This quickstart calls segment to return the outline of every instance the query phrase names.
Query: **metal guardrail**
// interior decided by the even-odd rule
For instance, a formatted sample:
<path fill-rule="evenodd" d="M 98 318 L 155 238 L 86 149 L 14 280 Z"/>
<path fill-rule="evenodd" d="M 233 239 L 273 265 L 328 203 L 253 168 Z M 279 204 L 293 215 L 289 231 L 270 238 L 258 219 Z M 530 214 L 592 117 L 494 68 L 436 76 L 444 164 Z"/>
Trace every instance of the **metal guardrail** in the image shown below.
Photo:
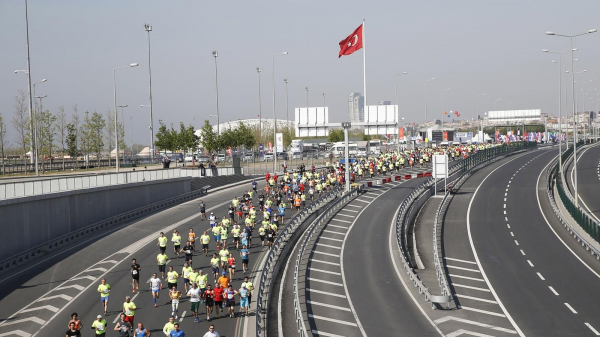
<path fill-rule="evenodd" d="M 547 192 L 549 200 L 554 212 L 558 219 L 574 238 L 580 243 L 594 256 L 600 260 L 600 251 L 590 244 L 585 238 L 580 235 L 576 229 L 571 226 L 569 222 L 565 219 L 559 209 L 554 196 L 554 182 L 556 178 L 557 168 L 558 162 L 558 158 L 555 158 L 551 163 L 547 169 L 546 174 Z M 557 191 L 559 188 L 557 184 Z"/>
<path fill-rule="evenodd" d="M 354 189 L 344 195 L 333 204 L 323 213 L 316 218 L 311 224 L 305 233 L 305 238 L 299 250 L 296 261 L 294 273 L 294 282 L 293 286 L 294 298 L 294 307 L 297 329 L 300 336 L 307 337 L 308 335 L 300 305 L 298 289 L 298 277 L 299 267 L 307 245 L 318 227 L 324 222 L 335 212 L 344 205 L 357 196 L 358 191 L 362 189 L 362 186 L 357 189 Z"/>
<path fill-rule="evenodd" d="M 178 168 L 159 170 L 137 171 L 100 174 L 81 176 L 63 177 L 48 179 L 19 182 L 12 182 L 0 183 L 0 200 L 12 199 L 17 198 L 82 189 L 109 186 L 148 181 L 152 181 L 185 177 L 206 177 L 231 175 L 236 174 L 236 171 L 243 175 L 243 168 L 236 168 L 228 167 L 222 168 L 205 169 L 204 174 L 201 169 Z"/>
<path fill-rule="evenodd" d="M 298 228 L 302 224 L 303 220 L 315 211 L 335 198 L 343 187 L 337 186 L 331 191 L 316 200 L 301 211 L 289 220 L 288 224 L 281 229 L 266 257 L 266 262 L 261 272 L 257 287 L 256 314 L 256 337 L 262 336 L 264 331 L 266 335 L 266 319 L 268 316 L 268 304 L 270 301 L 273 283 L 273 277 L 279 269 L 279 258 L 282 254 L 289 240 Z"/>

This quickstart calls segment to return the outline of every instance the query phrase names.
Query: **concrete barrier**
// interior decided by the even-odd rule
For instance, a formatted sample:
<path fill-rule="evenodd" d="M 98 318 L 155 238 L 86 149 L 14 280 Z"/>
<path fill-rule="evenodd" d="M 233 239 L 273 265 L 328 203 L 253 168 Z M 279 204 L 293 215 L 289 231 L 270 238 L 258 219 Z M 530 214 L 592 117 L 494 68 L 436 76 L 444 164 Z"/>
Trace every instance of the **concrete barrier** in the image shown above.
<path fill-rule="evenodd" d="M 424 175 L 424 177 L 432 177 L 432 172 L 425 172 Z"/>
<path fill-rule="evenodd" d="M 404 177 L 405 180 L 411 179 L 412 177 L 412 175 L 408 174 L 407 173 Z"/>
<path fill-rule="evenodd" d="M 424 176 L 423 173 L 418 173 L 417 176 L 417 178 L 422 178 Z"/>
<path fill-rule="evenodd" d="M 395 181 L 400 181 L 402 177 L 397 175 L 393 178 L 395 178 Z"/>

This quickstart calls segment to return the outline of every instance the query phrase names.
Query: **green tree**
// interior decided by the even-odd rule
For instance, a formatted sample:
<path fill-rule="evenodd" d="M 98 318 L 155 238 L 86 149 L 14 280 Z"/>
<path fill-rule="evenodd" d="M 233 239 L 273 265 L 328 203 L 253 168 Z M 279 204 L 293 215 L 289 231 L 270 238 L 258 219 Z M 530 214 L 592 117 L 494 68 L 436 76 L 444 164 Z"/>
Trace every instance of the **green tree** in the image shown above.
<path fill-rule="evenodd" d="M 328 140 L 332 143 L 344 141 L 344 133 L 342 129 L 334 129 L 329 131 L 329 135 Z"/>
<path fill-rule="evenodd" d="M 64 110 L 64 106 L 59 106 L 59 111 L 56 116 L 56 120 L 55 129 L 57 130 L 57 134 L 59 138 L 58 140 L 60 145 L 58 148 L 61 154 L 62 160 L 62 169 L 65 170 L 65 139 L 67 135 L 67 119 L 66 114 Z"/>
<path fill-rule="evenodd" d="M 94 111 L 90 118 L 88 112 L 86 112 L 86 117 L 84 123 L 87 144 L 85 145 L 90 153 L 95 153 L 97 157 L 98 165 L 100 165 L 100 161 L 101 155 L 105 145 L 103 139 L 103 131 L 106 126 L 106 122 L 102 115 Z M 109 156 L 110 158 L 110 151 Z"/>
<path fill-rule="evenodd" d="M 41 153 L 43 159 L 47 156 L 51 158 L 54 150 L 54 144 L 56 133 L 56 129 L 55 124 L 57 117 L 51 114 L 48 109 L 37 114 L 38 120 L 38 140 L 39 146 Z M 42 160 L 42 172 L 45 172 L 44 160 Z"/>
<path fill-rule="evenodd" d="M 2 163 L 2 174 L 4 175 L 6 174 L 5 169 L 5 150 L 8 146 L 8 140 L 6 136 L 7 134 L 7 127 L 2 115 L 0 113 L 0 159 Z"/>
<path fill-rule="evenodd" d="M 70 157 L 72 159 L 77 157 L 79 152 L 77 146 L 78 139 L 77 135 L 77 131 L 75 125 L 72 123 L 68 123 L 67 126 L 66 147 L 67 145 L 66 151 L 67 153 Z"/>
<path fill-rule="evenodd" d="M 159 119 L 159 129 L 155 135 L 156 139 L 154 143 L 156 148 L 163 151 L 170 150 L 173 148 L 173 141 L 171 132 L 167 128 L 163 121 Z"/>
<path fill-rule="evenodd" d="M 115 122 L 114 117 L 114 113 L 110 110 L 106 112 L 106 126 L 105 124 L 106 132 L 106 141 L 107 143 L 109 156 L 108 157 L 108 165 L 111 166 L 111 155 L 113 148 L 114 128 Z"/>
<path fill-rule="evenodd" d="M 211 153 L 217 150 L 219 145 L 218 142 L 218 136 L 216 132 L 214 132 L 213 127 L 208 120 L 205 120 L 204 126 L 200 129 L 200 139 L 201 137 L 200 143 L 206 152 Z"/>
<path fill-rule="evenodd" d="M 256 144 L 256 139 L 251 129 L 246 126 L 243 122 L 240 122 L 238 127 L 235 130 L 237 142 L 236 146 L 243 145 L 246 149 L 250 149 L 254 147 Z"/>

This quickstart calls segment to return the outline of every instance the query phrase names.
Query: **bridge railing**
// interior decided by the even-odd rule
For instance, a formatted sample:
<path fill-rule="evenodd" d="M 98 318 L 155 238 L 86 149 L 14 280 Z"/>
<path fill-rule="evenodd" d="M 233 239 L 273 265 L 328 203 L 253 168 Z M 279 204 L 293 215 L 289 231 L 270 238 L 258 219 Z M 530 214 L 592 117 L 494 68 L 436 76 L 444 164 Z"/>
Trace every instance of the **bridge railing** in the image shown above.
<path fill-rule="evenodd" d="M 152 181 L 185 177 L 201 177 L 220 176 L 238 174 L 243 174 L 243 169 L 239 168 L 225 167 L 226 168 L 199 169 L 179 168 L 159 170 L 149 170 L 79 176 L 65 176 L 49 179 L 45 179 L 16 182 L 10 182 L 0 183 L 0 200 L 17 198 L 82 189 L 109 186 L 148 181 Z"/>

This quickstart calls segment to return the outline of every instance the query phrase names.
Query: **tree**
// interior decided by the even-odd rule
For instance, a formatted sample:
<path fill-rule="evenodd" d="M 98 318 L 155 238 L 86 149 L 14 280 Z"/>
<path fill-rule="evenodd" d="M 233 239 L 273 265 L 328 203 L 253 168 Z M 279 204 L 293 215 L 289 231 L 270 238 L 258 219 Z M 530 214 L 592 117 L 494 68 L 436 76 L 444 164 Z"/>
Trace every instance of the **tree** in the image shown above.
<path fill-rule="evenodd" d="M 344 141 L 344 133 L 342 129 L 334 129 L 329 131 L 329 135 L 328 140 L 332 143 Z"/>
<path fill-rule="evenodd" d="M 79 156 L 78 155 L 78 149 L 77 144 L 78 140 L 76 127 L 75 127 L 74 123 L 71 123 L 67 124 L 67 130 L 66 143 L 67 147 L 66 149 L 67 153 L 71 158 Z"/>
<path fill-rule="evenodd" d="M 7 134 L 7 128 L 3 118 L 1 114 L 0 115 L 0 159 L 2 162 L 2 174 L 4 175 L 6 174 L 5 169 L 5 150 L 8 146 L 8 141 L 6 136 Z"/>
<path fill-rule="evenodd" d="M 27 94 L 24 90 L 19 90 L 17 95 L 14 99 L 14 114 L 13 118 L 11 122 L 17 133 L 17 137 L 16 141 L 18 146 L 23 150 L 22 154 L 28 153 L 27 147 L 28 143 L 28 139 L 27 135 L 30 127 L 30 120 L 28 114 L 28 101 Z"/>
<path fill-rule="evenodd" d="M 90 117 L 88 112 L 86 112 L 86 116 L 84 124 L 86 134 L 85 137 L 87 142 L 86 146 L 90 154 L 91 153 L 96 153 L 97 158 L 98 162 L 98 166 L 100 166 L 100 160 L 102 151 L 104 147 L 103 136 L 103 131 L 106 126 L 106 122 L 102 115 L 94 111 Z"/>
<path fill-rule="evenodd" d="M 76 142 L 75 147 L 77 149 L 81 148 L 79 143 L 81 138 L 80 124 L 80 120 L 78 112 L 78 108 L 76 104 L 72 106 L 73 112 L 73 113 L 71 118 L 74 129 Z M 76 162 L 76 166 L 78 166 L 78 153 L 75 158 Z"/>
<path fill-rule="evenodd" d="M 216 132 L 214 132 L 213 127 L 207 119 L 204 125 L 200 131 L 200 139 L 201 137 L 200 143 L 206 152 L 211 153 L 218 149 L 218 136 Z"/>
<path fill-rule="evenodd" d="M 167 150 L 171 150 L 173 147 L 173 142 L 172 133 L 167 128 L 163 121 L 159 119 L 159 129 L 155 135 L 156 139 L 154 143 L 156 148 L 163 151 Z"/>
<path fill-rule="evenodd" d="M 115 122 L 114 115 L 110 110 L 106 112 L 107 121 L 106 128 L 106 140 L 107 138 L 109 157 L 108 155 L 109 166 L 111 166 L 111 155 L 113 148 L 113 142 L 112 140 L 114 136 L 114 128 Z"/>
<path fill-rule="evenodd" d="M 46 158 L 46 153 L 51 159 L 54 148 L 54 144 L 56 133 L 55 124 L 57 117 L 51 114 L 48 109 L 37 113 L 36 116 L 38 119 L 37 125 L 38 131 L 38 138 L 39 148 L 41 152 L 42 157 L 42 172 L 46 171 L 45 170 L 45 162 L 43 159 Z"/>
<path fill-rule="evenodd" d="M 62 160 L 62 170 L 65 170 L 65 139 L 67 135 L 67 120 L 65 111 L 63 106 L 58 107 L 58 112 L 56 116 L 56 131 L 57 129 L 59 139 L 58 140 L 60 144 L 60 149 Z"/>
<path fill-rule="evenodd" d="M 251 129 L 246 126 L 243 122 L 240 122 L 238 127 L 235 130 L 237 142 L 236 146 L 243 145 L 244 145 L 246 149 L 250 149 L 256 145 L 256 139 L 253 134 Z"/>

